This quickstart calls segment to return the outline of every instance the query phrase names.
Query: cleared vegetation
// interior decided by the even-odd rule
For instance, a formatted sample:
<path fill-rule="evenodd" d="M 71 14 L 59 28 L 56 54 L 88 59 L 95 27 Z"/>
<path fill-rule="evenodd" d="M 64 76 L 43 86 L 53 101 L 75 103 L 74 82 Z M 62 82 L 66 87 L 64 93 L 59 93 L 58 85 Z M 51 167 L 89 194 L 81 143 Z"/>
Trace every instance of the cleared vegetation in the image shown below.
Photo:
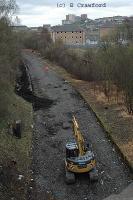
<path fill-rule="evenodd" d="M 66 48 L 60 40 L 54 43 L 50 40 L 50 36 L 46 29 L 44 31 L 46 35 L 40 34 L 37 39 L 34 33 L 32 33 L 32 39 L 30 34 L 25 40 L 26 48 L 31 48 L 40 52 L 43 57 L 51 61 L 49 65 L 54 70 L 59 73 L 66 79 L 70 81 L 78 90 L 86 100 L 92 108 L 111 137 L 122 153 L 125 159 L 127 160 L 131 167 L 133 166 L 132 155 L 132 128 L 133 100 L 133 31 L 132 27 L 128 21 L 120 27 L 111 35 L 107 38 L 103 38 L 102 46 L 97 49 L 89 49 L 85 51 L 80 52 L 80 49 L 76 50 Z M 123 33 L 126 41 L 128 41 L 127 45 L 122 45 L 119 41 L 120 37 Z M 33 38 L 36 42 L 36 46 L 32 46 L 32 42 Z M 61 67 L 57 67 L 57 65 L 53 65 L 53 62 L 59 65 Z M 68 75 L 65 70 L 70 73 Z M 40 44 L 40 40 L 41 42 L 41 47 Z"/>

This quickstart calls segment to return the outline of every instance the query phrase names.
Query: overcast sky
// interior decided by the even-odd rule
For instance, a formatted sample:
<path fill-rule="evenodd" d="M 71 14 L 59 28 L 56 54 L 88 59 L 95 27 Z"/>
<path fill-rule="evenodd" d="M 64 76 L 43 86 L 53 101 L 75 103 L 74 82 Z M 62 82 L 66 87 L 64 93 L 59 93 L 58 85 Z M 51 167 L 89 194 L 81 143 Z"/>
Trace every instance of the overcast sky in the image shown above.
<path fill-rule="evenodd" d="M 133 0 L 16 0 L 17 3 L 20 9 L 18 15 L 21 21 L 21 24 L 29 26 L 41 26 L 44 24 L 49 24 L 54 25 L 61 24 L 61 20 L 64 19 L 66 14 L 77 14 L 75 15 L 87 14 L 88 18 L 92 19 L 109 16 L 114 16 L 118 15 L 125 16 L 129 16 L 133 15 Z M 85 3 L 89 4 L 94 3 L 106 3 L 106 7 L 92 8 L 78 8 L 77 5 L 79 3 Z M 63 3 L 64 7 L 61 8 L 57 7 L 57 3 L 58 5 L 59 3 Z M 70 7 L 70 3 L 73 3 L 73 7 Z"/>

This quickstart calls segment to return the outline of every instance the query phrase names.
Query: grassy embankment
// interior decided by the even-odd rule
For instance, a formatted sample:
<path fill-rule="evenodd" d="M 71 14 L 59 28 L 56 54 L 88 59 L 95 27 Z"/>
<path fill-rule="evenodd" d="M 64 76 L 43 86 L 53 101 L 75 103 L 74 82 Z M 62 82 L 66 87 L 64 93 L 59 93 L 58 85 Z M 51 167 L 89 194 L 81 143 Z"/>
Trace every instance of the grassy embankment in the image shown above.
<path fill-rule="evenodd" d="M 3 113 L 3 118 L 1 115 L 0 126 L 0 165 L 1 165 L 6 169 L 12 169 L 9 167 L 12 160 L 16 161 L 16 174 L 19 174 L 24 176 L 23 180 L 19 181 L 16 183 L 11 180 L 5 180 L 5 187 L 1 190 L 0 191 L 0 195 L 2 199 L 5 198 L 11 198 L 11 196 L 15 196 L 18 199 L 25 199 L 26 191 L 25 185 L 28 184 L 29 178 L 29 171 L 31 162 L 30 155 L 31 150 L 32 130 L 31 126 L 32 124 L 32 105 L 30 104 L 14 93 L 14 88 L 8 82 L 8 81 L 3 82 L 5 83 L 0 82 L 0 92 L 1 90 L 0 99 L 0 112 Z M 8 133 L 8 125 L 6 124 L 13 122 L 13 120 L 21 120 L 22 122 L 22 138 L 18 139 L 14 136 Z M 10 179 L 9 173 L 5 178 Z M 15 176 L 15 174 L 12 175 Z"/>
<path fill-rule="evenodd" d="M 24 171 L 26 170 L 29 164 L 29 155 L 30 151 L 32 134 L 31 134 L 32 114 L 32 105 L 27 102 L 20 97 L 15 94 L 11 87 L 4 89 L 3 87 L 1 90 L 1 95 L 3 99 L 3 102 L 1 102 L 1 106 L 4 108 L 6 106 L 7 111 L 4 117 L 0 123 L 0 150 L 1 152 L 0 157 L 0 161 L 4 161 L 5 162 L 11 159 L 15 159 L 17 161 L 18 165 L 18 169 Z M 18 120 L 16 119 L 21 119 L 22 121 L 22 139 L 17 139 L 13 136 L 8 133 L 7 124 L 9 122 L 13 122 L 13 120 Z"/>
<path fill-rule="evenodd" d="M 15 94 L 14 90 L 15 86 L 16 76 L 20 73 L 19 69 L 20 59 L 20 53 L 21 45 L 18 36 L 12 30 L 12 16 L 18 8 L 15 1 L 6 1 L 2 1 L 3 6 L 0 9 L 0 200 L 11 199 L 25 199 L 26 191 L 26 187 L 25 187 L 28 183 L 30 160 L 30 156 L 32 133 L 31 125 L 32 123 L 32 106 L 21 98 Z M 22 120 L 22 139 L 17 139 L 13 134 L 9 133 L 9 123 L 13 123 L 14 120 Z M 23 177 L 19 177 L 19 175 L 23 175 Z"/>

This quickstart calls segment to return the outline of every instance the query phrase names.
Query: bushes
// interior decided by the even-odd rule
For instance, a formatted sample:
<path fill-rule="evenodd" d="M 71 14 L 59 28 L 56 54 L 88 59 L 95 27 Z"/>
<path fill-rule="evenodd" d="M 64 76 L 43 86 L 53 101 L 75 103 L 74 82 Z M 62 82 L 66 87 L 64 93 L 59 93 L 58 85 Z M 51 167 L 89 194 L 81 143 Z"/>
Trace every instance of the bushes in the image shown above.
<path fill-rule="evenodd" d="M 8 114 L 8 106 L 10 99 L 9 99 L 11 91 L 12 90 L 13 92 L 14 88 L 17 70 L 17 68 L 19 61 L 19 52 L 18 45 L 14 36 L 12 30 L 10 26 L 10 19 L 4 16 L 5 11 L 8 16 L 8 14 L 10 15 L 13 11 L 13 7 L 14 9 L 16 8 L 15 3 L 15 1 L 7 1 L 3 0 L 2 3 L 3 7 L 4 8 L 0 7 L 0 92 L 1 90 L 0 99 L 0 119 L 4 119 Z M 10 4 L 7 10 L 3 11 L 8 7 L 3 5 L 7 5 L 9 3 Z M 10 7 L 11 5 L 11 9 Z"/>
<path fill-rule="evenodd" d="M 15 37 L 14 37 L 10 27 L 9 28 L 9 23 L 7 19 L 5 18 L 1 18 L 3 19 L 0 19 L 0 54 L 0 81 L 2 78 L 2 80 L 4 79 L 8 81 L 10 81 L 10 83 L 14 84 L 15 79 L 16 67 L 18 63 L 19 57 L 19 50 L 16 43 Z"/>
<path fill-rule="evenodd" d="M 102 89 L 109 100 L 114 90 L 114 85 L 115 85 L 117 89 L 117 93 L 119 90 L 119 92 L 123 91 L 124 93 L 125 104 L 129 113 L 133 115 L 133 56 L 132 58 L 133 52 L 133 48 L 131 45 L 130 47 L 126 46 L 127 47 L 121 46 L 109 46 L 106 48 L 100 48 L 97 50 L 92 50 L 90 49 L 86 51 L 82 57 L 79 57 L 77 53 L 74 51 L 65 48 L 60 42 L 56 42 L 55 44 L 50 47 L 49 52 L 50 53 L 45 56 L 48 58 L 52 61 L 54 61 L 65 68 L 67 71 L 75 75 L 80 79 L 85 80 L 97 82 L 101 82 L 99 83 L 102 84 Z"/>
<path fill-rule="evenodd" d="M 113 91 L 111 91 L 113 87 L 111 86 L 115 85 L 117 87 L 117 91 L 125 93 L 124 94 L 124 102 L 126 106 L 129 113 L 132 114 L 133 114 L 133 57 L 132 59 L 133 51 L 133 46 L 126 47 L 120 46 L 116 46 L 114 47 L 110 47 L 105 50 L 99 49 L 98 53 L 100 58 L 99 59 L 99 67 L 100 73 L 99 75 L 100 79 L 104 81 L 104 91 L 107 97 L 109 98 Z M 99 71 L 97 70 L 96 70 L 97 72 Z"/>

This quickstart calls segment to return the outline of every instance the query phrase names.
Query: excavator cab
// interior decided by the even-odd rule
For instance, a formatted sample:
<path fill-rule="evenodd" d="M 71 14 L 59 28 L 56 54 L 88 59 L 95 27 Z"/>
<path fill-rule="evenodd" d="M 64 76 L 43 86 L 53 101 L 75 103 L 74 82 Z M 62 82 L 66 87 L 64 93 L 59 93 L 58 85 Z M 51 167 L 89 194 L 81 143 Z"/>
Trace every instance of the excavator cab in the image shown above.
<path fill-rule="evenodd" d="M 79 152 L 78 149 L 78 148 L 75 142 L 69 142 L 71 143 L 67 143 L 66 146 L 66 158 L 78 157 Z"/>
<path fill-rule="evenodd" d="M 79 129 L 79 127 L 75 117 L 73 115 L 73 121 L 72 119 L 73 125 L 73 130 L 75 138 L 75 141 L 69 142 L 66 145 L 66 157 L 65 162 L 66 178 L 66 182 L 67 184 L 71 184 L 75 182 L 75 174 L 78 173 L 89 173 L 89 176 L 91 180 L 96 181 L 98 178 L 98 174 L 96 168 L 96 163 L 95 159 L 94 154 L 90 149 L 88 145 L 85 145 L 84 139 Z"/>

